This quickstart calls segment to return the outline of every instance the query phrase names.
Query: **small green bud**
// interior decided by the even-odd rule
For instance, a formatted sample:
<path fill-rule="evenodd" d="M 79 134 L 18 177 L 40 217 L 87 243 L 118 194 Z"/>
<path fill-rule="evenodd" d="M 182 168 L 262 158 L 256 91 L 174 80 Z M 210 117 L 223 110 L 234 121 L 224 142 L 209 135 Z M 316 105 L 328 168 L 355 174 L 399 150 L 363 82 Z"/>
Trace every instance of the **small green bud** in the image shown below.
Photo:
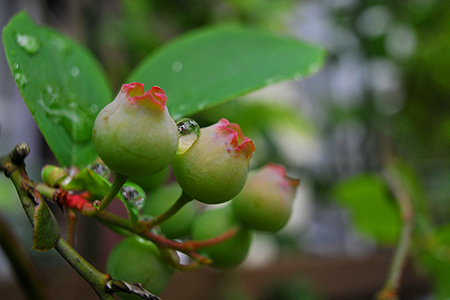
<path fill-rule="evenodd" d="M 67 178 L 69 175 L 63 168 L 52 165 L 45 165 L 42 170 L 41 176 L 43 180 L 43 182 L 49 185 L 49 186 L 54 187 L 59 186 L 63 180 Z"/>
<path fill-rule="evenodd" d="M 172 160 L 178 148 L 178 130 L 175 123 L 169 114 L 166 104 L 167 98 L 163 90 L 155 86 L 148 91 L 144 93 L 144 85 L 139 83 L 124 84 L 117 97 L 100 112 L 95 121 L 93 131 L 93 142 L 99 156 L 110 169 L 118 173 L 129 176 L 145 176 L 158 173 L 168 166 Z"/>
<path fill-rule="evenodd" d="M 292 204 L 295 194 L 295 190 L 300 180 L 290 179 L 286 177 L 286 170 L 282 165 L 274 164 L 269 164 L 258 170 L 250 172 L 246 183 L 243 189 L 232 201 L 232 206 L 236 214 L 242 223 L 255 230 L 275 232 L 281 229 L 288 221 L 291 214 Z"/>
<path fill-rule="evenodd" d="M 243 136 L 241 129 L 237 124 L 230 123 L 225 119 L 221 119 L 218 123 L 202 129 L 199 137 L 187 151 L 181 154 L 177 154 L 173 161 L 173 172 L 179 184 L 187 195 L 201 202 L 209 204 L 216 204 L 225 202 L 230 200 L 240 192 L 244 185 L 247 177 L 249 162 L 255 149 L 253 142 L 248 138 Z"/>

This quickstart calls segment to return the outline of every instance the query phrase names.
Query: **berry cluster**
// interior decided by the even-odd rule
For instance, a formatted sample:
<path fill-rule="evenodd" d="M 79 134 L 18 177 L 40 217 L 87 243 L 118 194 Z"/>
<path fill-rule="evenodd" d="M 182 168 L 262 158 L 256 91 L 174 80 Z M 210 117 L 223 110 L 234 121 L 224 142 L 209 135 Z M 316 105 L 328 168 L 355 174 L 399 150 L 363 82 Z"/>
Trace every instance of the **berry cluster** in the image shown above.
<path fill-rule="evenodd" d="M 249 163 L 255 148 L 253 142 L 243 134 L 239 126 L 224 119 L 213 125 L 200 129 L 193 120 L 185 119 L 177 123 L 171 118 L 166 105 L 167 98 L 163 90 L 155 86 L 146 92 L 140 83 L 124 84 L 117 97 L 98 114 L 93 128 L 93 143 L 101 160 L 112 170 L 117 178 L 125 178 L 137 182 L 147 191 L 147 196 L 129 237 L 120 242 L 112 251 L 108 259 L 107 272 L 115 278 L 131 282 L 138 282 L 155 295 L 161 292 L 174 271 L 186 267 L 179 263 L 176 250 L 184 252 L 200 265 L 210 263 L 217 268 L 228 268 L 238 266 L 246 257 L 251 243 L 253 231 L 275 232 L 281 229 L 289 219 L 296 186 L 300 181 L 287 178 L 284 166 L 270 163 L 258 170 L 249 171 Z M 83 196 L 68 194 L 66 204 L 88 215 L 102 214 L 94 210 L 103 204 L 91 205 L 92 199 L 87 199 L 81 203 Z M 148 179 L 162 182 L 157 178 L 161 173 L 165 177 L 170 163 L 176 182 L 155 189 L 154 185 L 144 183 Z M 67 176 L 49 168 L 42 174 L 47 184 L 64 186 L 63 180 Z M 123 299 L 138 299 L 136 295 L 122 294 Z M 211 204 L 220 204 L 227 203 L 211 209 Z"/>

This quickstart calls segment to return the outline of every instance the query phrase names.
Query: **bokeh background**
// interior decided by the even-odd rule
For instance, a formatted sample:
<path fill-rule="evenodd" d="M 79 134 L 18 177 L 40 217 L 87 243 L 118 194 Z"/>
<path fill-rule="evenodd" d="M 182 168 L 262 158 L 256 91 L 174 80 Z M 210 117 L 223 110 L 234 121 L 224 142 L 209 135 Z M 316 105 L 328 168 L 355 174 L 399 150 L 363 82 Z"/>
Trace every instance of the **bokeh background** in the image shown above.
<path fill-rule="evenodd" d="M 208 268 L 191 273 L 175 275 L 162 299 L 370 299 L 382 287 L 398 235 L 398 225 L 384 215 L 381 206 L 375 206 L 373 212 L 362 209 L 364 218 L 385 226 L 380 230 L 363 230 L 355 225 L 355 215 L 362 211 L 342 204 L 337 198 L 359 197 L 362 203 L 379 190 L 361 189 L 367 181 L 347 181 L 363 174 L 377 174 L 384 169 L 387 158 L 400 156 L 416 174 L 415 183 L 421 187 L 422 203 L 426 207 L 429 224 L 443 229 L 450 219 L 450 2 L 446 0 L 281 0 L 277 1 L 263 0 L 71 0 L 23 1 L 0 0 L 0 27 L 5 26 L 10 18 L 21 9 L 26 10 L 38 23 L 50 26 L 69 35 L 90 49 L 103 65 L 116 92 L 129 73 L 145 56 L 177 36 L 200 27 L 229 22 L 261 28 L 307 41 L 326 48 L 328 52 L 326 64 L 313 76 L 275 85 L 193 117 L 204 126 L 223 117 L 240 124 L 246 134 L 256 141 L 258 148 L 252 168 L 270 161 L 285 164 L 291 177 L 301 178 L 302 182 L 297 194 L 293 215 L 287 228 L 273 236 L 258 234 L 247 261 L 238 270 L 219 272 Z M 20 141 L 28 143 L 32 150 L 27 162 L 30 178 L 40 180 L 40 170 L 45 163 L 56 163 L 18 92 L 1 47 L 0 57 L 0 154 L 6 154 Z M 55 299 L 96 299 L 96 295 L 55 252 L 37 253 L 31 250 L 32 231 L 10 182 L 0 176 L 0 210 L 22 241 L 41 271 Z M 439 290 L 450 278 L 450 266 L 449 243 L 440 242 L 432 249 L 433 259 L 423 259 L 424 249 L 413 245 L 400 290 L 401 299 L 446 299 Z M 77 249 L 98 268 L 103 270 L 108 252 L 119 238 L 90 220 L 83 219 L 78 229 Z M 25 299 L 6 257 L 0 252 L 0 292 L 8 299 Z M 272 115 L 251 111 L 252 107 L 270 107 L 274 102 L 278 104 Z M 352 188 L 360 191 L 352 195 Z"/>

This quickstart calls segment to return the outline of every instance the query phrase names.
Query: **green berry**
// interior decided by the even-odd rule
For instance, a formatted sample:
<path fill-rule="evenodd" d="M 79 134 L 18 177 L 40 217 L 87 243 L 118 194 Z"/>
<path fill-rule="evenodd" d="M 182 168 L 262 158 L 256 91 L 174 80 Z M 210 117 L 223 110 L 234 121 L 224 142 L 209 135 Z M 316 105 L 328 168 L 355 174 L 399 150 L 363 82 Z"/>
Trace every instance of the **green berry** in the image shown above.
<path fill-rule="evenodd" d="M 162 293 L 173 273 L 173 269 L 164 261 L 157 247 L 154 243 L 133 236 L 121 241 L 112 249 L 107 262 L 107 272 L 115 279 L 122 280 L 131 283 L 141 283 L 146 290 L 157 295 Z M 132 294 L 122 293 L 117 293 L 123 300 L 137 300 L 142 298 Z"/>
<path fill-rule="evenodd" d="M 156 174 L 168 166 L 172 160 L 178 148 L 178 130 L 175 123 L 169 114 L 166 104 L 167 98 L 163 90 L 155 86 L 148 91 L 144 93 L 144 85 L 139 83 L 124 84 L 117 97 L 100 112 L 95 121 L 93 131 L 93 142 L 98 155 L 111 170 L 127 176 L 144 176 Z"/>
<path fill-rule="evenodd" d="M 247 228 L 241 228 L 237 234 L 227 240 L 209 247 L 202 248 L 200 251 L 213 260 L 213 265 L 219 268 L 229 268 L 234 267 L 243 262 L 247 255 L 249 250 L 252 238 L 252 231 Z M 220 235 L 235 226 L 239 226 L 239 223 L 230 206 L 220 208 L 206 211 L 194 221 L 192 232 L 192 238 L 195 240 L 206 240 Z"/>
<path fill-rule="evenodd" d="M 146 176 L 133 176 L 128 178 L 128 180 L 137 184 L 147 192 L 149 192 L 153 191 L 157 189 L 167 180 L 169 173 L 169 168 L 165 168 L 164 170 L 155 174 Z"/>
<path fill-rule="evenodd" d="M 259 170 L 250 172 L 246 183 L 243 189 L 232 201 L 232 206 L 240 221 L 247 226 L 253 229 L 263 231 L 275 232 L 281 229 L 288 221 L 291 214 L 292 204 L 295 194 L 295 189 L 300 181 L 287 178 L 285 169 L 283 166 L 275 164 L 269 164 Z"/>
<path fill-rule="evenodd" d="M 195 202 L 191 201 L 186 204 L 175 214 L 167 220 L 159 225 L 161 230 L 167 238 L 174 239 L 183 237 L 189 234 L 196 212 Z M 150 193 L 142 210 L 142 214 L 146 215 L 156 216 L 162 214 L 175 203 L 182 193 L 182 191 L 178 184 L 174 183 L 167 186 L 162 187 L 154 192 Z"/>
<path fill-rule="evenodd" d="M 230 200 L 240 192 L 244 185 L 247 177 L 249 161 L 255 148 L 253 142 L 248 138 L 243 136 L 242 132 L 237 124 L 230 123 L 225 119 L 221 119 L 219 122 L 211 126 L 201 129 L 201 134 L 191 147 L 184 153 L 176 155 L 173 161 L 173 169 L 175 177 L 185 193 L 194 199 L 207 204 L 216 204 L 225 202 Z"/>

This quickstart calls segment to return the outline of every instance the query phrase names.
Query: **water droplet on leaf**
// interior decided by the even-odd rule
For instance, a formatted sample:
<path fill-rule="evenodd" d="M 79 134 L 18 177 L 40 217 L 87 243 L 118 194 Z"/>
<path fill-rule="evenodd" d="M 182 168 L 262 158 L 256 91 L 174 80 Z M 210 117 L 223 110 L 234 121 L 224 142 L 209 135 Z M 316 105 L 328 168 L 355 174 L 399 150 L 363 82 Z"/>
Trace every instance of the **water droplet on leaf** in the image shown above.
<path fill-rule="evenodd" d="M 189 150 L 198 138 L 200 135 L 200 126 L 193 120 L 189 118 L 183 118 L 177 122 L 177 124 L 179 135 L 179 143 L 178 147 L 177 154 L 182 154 Z"/>
<path fill-rule="evenodd" d="M 65 56 L 67 56 L 70 52 L 70 48 L 63 39 L 55 36 L 50 39 L 50 44 L 54 46 L 58 52 Z"/>
<path fill-rule="evenodd" d="M 89 165 L 88 168 L 96 173 L 101 176 L 105 178 L 107 178 L 109 177 L 111 173 L 109 168 L 105 165 L 101 163 L 96 163 L 98 164 Z"/>
<path fill-rule="evenodd" d="M 134 188 L 130 186 L 125 186 L 121 189 L 121 193 L 125 200 L 131 203 L 139 209 L 141 209 L 142 208 L 144 204 L 145 196 L 140 193 Z"/>
<path fill-rule="evenodd" d="M 61 124 L 64 129 L 73 140 L 74 142 L 83 144 L 90 141 L 92 137 L 92 129 L 95 116 L 89 109 L 79 105 L 75 96 L 64 91 L 56 86 L 49 84 L 40 95 L 41 99 L 37 102 L 51 120 L 56 124 Z"/>
<path fill-rule="evenodd" d="M 30 35 L 19 33 L 16 36 L 16 40 L 20 48 L 21 48 L 30 55 L 33 55 L 40 50 L 41 44 L 38 39 Z"/>
<path fill-rule="evenodd" d="M 92 104 L 90 108 L 91 113 L 95 114 L 97 113 L 99 108 L 97 104 Z"/>
<path fill-rule="evenodd" d="M 24 74 L 19 70 L 15 70 L 13 74 L 14 74 L 14 79 L 16 83 L 16 84 L 19 88 L 23 88 L 24 86 L 28 84 L 28 80 Z"/>
<path fill-rule="evenodd" d="M 101 203 L 102 202 L 98 200 L 94 200 L 93 202 L 93 206 L 96 208 L 100 208 L 99 207 Z"/>
<path fill-rule="evenodd" d="M 302 80 L 303 79 L 303 75 L 300 73 L 298 73 L 294 76 L 294 80 L 298 82 Z"/>
<path fill-rule="evenodd" d="M 173 63 L 172 67 L 173 71 L 178 73 L 178 72 L 182 71 L 183 67 L 182 63 L 178 61 L 177 61 Z"/>
<path fill-rule="evenodd" d="M 70 72 L 73 77 L 78 77 L 78 76 L 80 73 L 80 71 L 78 67 L 73 67 Z"/>

